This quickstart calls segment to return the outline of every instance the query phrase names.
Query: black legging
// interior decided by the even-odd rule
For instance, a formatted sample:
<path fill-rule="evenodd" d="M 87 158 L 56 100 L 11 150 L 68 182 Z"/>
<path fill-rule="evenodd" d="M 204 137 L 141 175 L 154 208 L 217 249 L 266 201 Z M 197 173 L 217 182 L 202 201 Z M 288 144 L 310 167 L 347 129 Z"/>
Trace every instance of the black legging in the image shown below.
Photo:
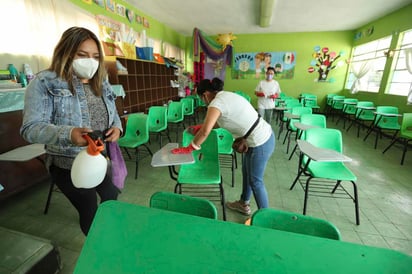
<path fill-rule="evenodd" d="M 60 168 L 52 165 L 50 169 L 51 178 L 55 184 L 69 200 L 77 210 L 79 214 L 81 231 L 87 236 L 89 230 L 97 209 L 97 197 L 96 192 L 99 194 L 101 203 L 108 200 L 116 200 L 118 195 L 119 191 L 113 184 L 111 179 L 107 175 L 104 179 L 103 182 L 94 188 L 88 189 L 80 188 L 76 188 L 73 184 L 71 179 L 70 170 Z"/>

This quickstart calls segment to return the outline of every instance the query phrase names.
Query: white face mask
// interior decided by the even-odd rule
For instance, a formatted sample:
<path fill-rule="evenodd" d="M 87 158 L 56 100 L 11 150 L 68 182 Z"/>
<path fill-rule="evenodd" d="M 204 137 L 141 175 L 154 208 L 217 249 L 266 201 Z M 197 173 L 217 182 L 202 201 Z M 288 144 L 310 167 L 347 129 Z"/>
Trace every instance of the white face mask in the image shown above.
<path fill-rule="evenodd" d="M 99 62 L 93 58 L 80 58 L 74 60 L 72 65 L 75 73 L 79 78 L 84 79 L 90 79 L 93 77 L 97 70 L 99 66 Z"/>
<path fill-rule="evenodd" d="M 266 80 L 267 79 L 268 80 L 272 80 L 274 75 L 272 74 L 267 74 Z"/>

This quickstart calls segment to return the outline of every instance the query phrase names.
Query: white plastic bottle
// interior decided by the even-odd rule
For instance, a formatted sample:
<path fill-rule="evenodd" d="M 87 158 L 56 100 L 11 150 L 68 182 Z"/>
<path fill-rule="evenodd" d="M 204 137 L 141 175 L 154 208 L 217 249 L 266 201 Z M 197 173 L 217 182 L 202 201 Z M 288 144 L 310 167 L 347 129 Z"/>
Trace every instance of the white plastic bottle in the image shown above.
<path fill-rule="evenodd" d="M 91 139 L 87 134 L 85 137 L 89 143 L 88 147 L 80 152 L 76 157 L 73 163 L 71 171 L 71 178 L 75 187 L 80 188 L 87 188 L 87 189 L 95 187 L 100 184 L 103 180 L 106 174 L 107 168 L 107 160 L 100 152 L 104 150 L 104 144 L 100 139 L 96 140 Z"/>

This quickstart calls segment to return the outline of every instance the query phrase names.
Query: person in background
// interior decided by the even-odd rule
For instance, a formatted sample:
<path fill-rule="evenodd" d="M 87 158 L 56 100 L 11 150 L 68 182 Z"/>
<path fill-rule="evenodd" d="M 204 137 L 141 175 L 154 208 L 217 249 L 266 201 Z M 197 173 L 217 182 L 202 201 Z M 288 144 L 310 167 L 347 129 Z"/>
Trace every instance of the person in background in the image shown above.
<path fill-rule="evenodd" d="M 45 144 L 46 152 L 46 165 L 51 175 L 51 179 L 69 200 L 79 213 L 80 225 L 82 232 L 87 235 L 97 209 L 97 193 L 100 197 L 100 202 L 117 199 L 119 191 L 112 183 L 110 176 L 106 176 L 102 182 L 94 188 L 88 189 L 75 187 L 71 179 L 71 168 L 75 157 L 88 143 L 83 136 L 95 130 L 106 131 L 105 142 L 117 142 L 122 131 L 122 125 L 115 106 L 115 95 L 109 83 L 106 79 L 106 73 L 103 63 L 103 53 L 97 36 L 89 30 L 81 27 L 71 27 L 64 32 L 60 40 L 55 47 L 50 67 L 46 70 L 39 72 L 28 86 L 25 95 L 25 102 L 23 120 L 20 133 L 27 142 Z"/>
<path fill-rule="evenodd" d="M 275 148 L 275 140 L 273 131 L 270 125 L 260 117 L 251 104 L 241 96 L 232 92 L 223 91 L 224 82 L 214 77 L 212 81 L 205 79 L 200 82 L 197 88 L 197 92 L 202 99 L 208 106 L 205 120 L 202 125 L 193 126 L 191 131 L 195 136 L 191 144 L 187 147 L 179 148 L 172 150 L 172 153 L 190 153 L 194 150 L 200 149 L 202 144 L 206 139 L 215 125 L 227 129 L 236 138 L 244 136 L 258 118 L 260 120 L 247 139 L 249 148 L 247 152 L 242 154 L 243 159 L 242 172 L 243 179 L 242 192 L 238 201 L 230 202 L 226 204 L 228 208 L 239 212 L 245 215 L 251 215 L 250 202 L 251 197 L 253 193 L 258 209 L 265 208 L 269 206 L 268 196 L 263 179 L 266 166 Z"/>
<path fill-rule="evenodd" d="M 275 80 L 273 78 L 275 74 L 275 69 L 272 67 L 268 67 L 266 73 L 266 79 L 259 81 L 255 91 L 256 96 L 258 96 L 258 111 L 261 116 L 270 124 L 271 122 L 272 114 L 275 104 L 274 99 L 278 98 L 281 92 L 280 88 L 279 83 Z"/>

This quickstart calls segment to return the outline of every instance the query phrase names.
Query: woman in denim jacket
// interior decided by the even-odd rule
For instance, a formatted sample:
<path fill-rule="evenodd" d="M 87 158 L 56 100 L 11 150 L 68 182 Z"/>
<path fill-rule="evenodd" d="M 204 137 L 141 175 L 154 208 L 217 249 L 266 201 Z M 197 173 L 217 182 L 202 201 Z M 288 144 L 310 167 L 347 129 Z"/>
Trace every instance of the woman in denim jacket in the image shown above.
<path fill-rule="evenodd" d="M 79 213 L 81 231 L 87 235 L 97 209 L 97 192 L 100 197 L 100 203 L 109 200 L 116 200 L 119 192 L 112 182 L 110 177 L 106 176 L 101 184 L 92 189 L 76 188 L 72 182 L 70 172 L 75 157 L 88 144 L 83 135 L 96 130 L 103 131 L 107 129 L 105 137 L 105 142 L 116 142 L 122 133 L 122 125 L 115 106 L 115 96 L 111 87 L 106 78 L 106 74 L 103 62 L 103 53 L 98 38 L 88 29 L 77 27 L 72 27 L 65 31 L 55 48 L 50 68 L 37 74 L 36 78 L 32 80 L 26 90 L 23 122 L 20 133 L 27 142 L 46 144 L 46 163 L 53 181 L 70 201 Z"/>

